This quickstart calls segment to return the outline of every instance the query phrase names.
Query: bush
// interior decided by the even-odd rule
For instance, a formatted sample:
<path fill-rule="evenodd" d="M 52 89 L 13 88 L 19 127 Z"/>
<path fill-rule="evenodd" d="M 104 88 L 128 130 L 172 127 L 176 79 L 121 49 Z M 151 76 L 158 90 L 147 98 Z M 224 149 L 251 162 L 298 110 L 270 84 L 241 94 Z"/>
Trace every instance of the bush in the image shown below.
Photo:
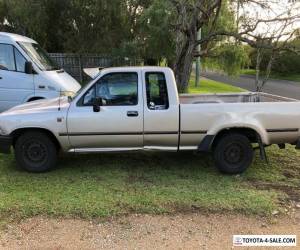
<path fill-rule="evenodd" d="M 205 58 L 204 61 L 204 65 L 202 65 L 206 68 L 211 68 L 220 70 L 225 72 L 229 75 L 231 76 L 235 76 L 239 74 L 241 69 L 249 65 L 249 59 L 246 46 L 238 45 L 234 43 L 226 43 L 228 44 L 223 44 L 215 49 L 215 53 L 217 56 Z"/>
<path fill-rule="evenodd" d="M 273 65 L 272 70 L 273 72 L 278 73 L 283 75 L 300 73 L 300 56 L 295 53 L 287 51 L 285 51 L 280 54 L 276 59 Z M 261 70 L 265 72 L 270 56 L 270 51 L 265 51 L 262 53 Z M 256 54 L 257 56 L 256 50 L 252 50 L 250 53 L 250 68 L 255 68 L 256 64 Z M 298 50 L 300 49 L 300 38 L 296 39 L 289 44 L 294 47 Z"/>

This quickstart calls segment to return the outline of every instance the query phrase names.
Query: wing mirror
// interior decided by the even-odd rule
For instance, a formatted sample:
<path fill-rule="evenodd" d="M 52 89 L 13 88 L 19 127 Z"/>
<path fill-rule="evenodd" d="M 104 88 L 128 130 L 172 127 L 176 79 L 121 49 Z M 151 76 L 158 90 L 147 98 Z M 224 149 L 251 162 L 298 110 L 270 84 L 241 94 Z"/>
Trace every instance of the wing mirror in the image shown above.
<path fill-rule="evenodd" d="M 155 103 L 154 102 L 150 102 L 149 105 L 149 109 L 154 110 L 155 110 Z"/>
<path fill-rule="evenodd" d="M 26 61 L 25 64 L 25 73 L 28 74 L 33 74 L 33 69 L 32 62 Z"/>
<path fill-rule="evenodd" d="M 103 105 L 102 98 L 98 97 L 94 98 L 93 99 L 93 112 L 100 112 L 100 106 L 101 106 Z"/>

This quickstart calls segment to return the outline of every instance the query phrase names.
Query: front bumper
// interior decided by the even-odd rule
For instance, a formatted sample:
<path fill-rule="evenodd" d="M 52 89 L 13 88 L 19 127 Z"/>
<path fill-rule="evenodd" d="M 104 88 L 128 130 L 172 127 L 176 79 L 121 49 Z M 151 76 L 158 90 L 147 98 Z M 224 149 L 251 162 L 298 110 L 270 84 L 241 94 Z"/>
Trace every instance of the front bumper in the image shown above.
<path fill-rule="evenodd" d="M 12 138 L 9 136 L 0 136 L 0 153 L 9 154 L 11 151 L 12 142 Z"/>

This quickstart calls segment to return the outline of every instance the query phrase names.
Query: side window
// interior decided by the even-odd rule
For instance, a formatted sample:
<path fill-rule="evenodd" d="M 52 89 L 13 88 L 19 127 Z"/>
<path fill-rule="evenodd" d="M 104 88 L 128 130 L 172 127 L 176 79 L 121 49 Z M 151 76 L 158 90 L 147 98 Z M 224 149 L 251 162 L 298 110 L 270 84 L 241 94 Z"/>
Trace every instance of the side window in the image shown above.
<path fill-rule="evenodd" d="M 21 72 L 25 72 L 25 64 L 26 60 L 20 52 L 15 48 L 14 49 L 16 64 L 17 71 Z"/>
<path fill-rule="evenodd" d="M 92 104 L 93 98 L 98 97 L 102 98 L 103 106 L 129 106 L 138 104 L 138 76 L 136 72 L 129 73 L 111 73 L 106 75 L 99 79 L 99 80 L 83 97 L 81 102 L 83 106 L 91 106 Z"/>
<path fill-rule="evenodd" d="M 164 110 L 169 108 L 169 102 L 168 97 L 167 86 L 165 77 L 164 73 L 160 72 L 147 72 L 145 76 L 146 80 L 146 84 L 147 104 L 148 108 L 152 110 Z"/>
<path fill-rule="evenodd" d="M 15 64 L 14 57 L 13 46 L 12 45 L 4 44 L 0 44 L 0 70 L 8 70 L 15 71 Z"/>

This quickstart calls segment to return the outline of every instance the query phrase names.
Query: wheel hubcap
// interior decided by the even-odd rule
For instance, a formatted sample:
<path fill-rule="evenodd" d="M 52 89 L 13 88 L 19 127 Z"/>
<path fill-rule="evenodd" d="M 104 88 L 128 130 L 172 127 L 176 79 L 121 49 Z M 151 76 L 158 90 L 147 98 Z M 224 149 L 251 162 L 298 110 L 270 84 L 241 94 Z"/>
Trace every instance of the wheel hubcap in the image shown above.
<path fill-rule="evenodd" d="M 44 161 L 46 159 L 47 155 L 47 151 L 45 145 L 42 144 L 38 142 L 29 142 L 24 148 L 25 157 L 30 161 L 36 163 L 40 163 Z"/>
<path fill-rule="evenodd" d="M 236 143 L 230 143 L 232 144 L 228 145 L 224 152 L 224 160 L 228 163 L 232 164 L 236 164 L 240 162 L 243 158 L 243 153 L 242 146 Z"/>

